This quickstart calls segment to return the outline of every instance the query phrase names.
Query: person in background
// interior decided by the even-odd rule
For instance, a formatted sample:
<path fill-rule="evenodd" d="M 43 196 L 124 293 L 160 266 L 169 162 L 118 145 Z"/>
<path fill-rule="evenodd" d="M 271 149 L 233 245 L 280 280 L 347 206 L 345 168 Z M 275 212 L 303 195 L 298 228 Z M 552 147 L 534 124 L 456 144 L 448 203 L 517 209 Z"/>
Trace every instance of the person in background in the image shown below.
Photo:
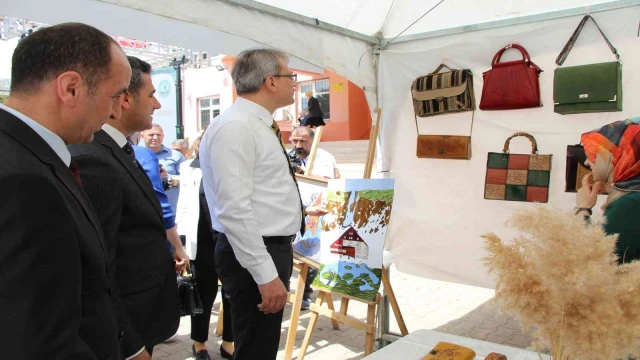
<path fill-rule="evenodd" d="M 95 140 L 89 144 L 69 146 L 73 161 L 77 162 L 82 183 L 96 211 L 105 234 L 113 301 L 117 311 L 122 351 L 125 359 L 146 360 L 151 359 L 153 348 L 176 333 L 180 321 L 179 302 L 176 283 L 176 271 L 184 268 L 188 262 L 188 258 L 180 242 L 174 226 L 174 237 L 165 228 L 161 207 L 149 178 L 135 158 L 135 152 L 126 138 L 136 132 L 150 128 L 154 111 L 160 107 L 151 78 L 151 65 L 137 58 L 129 56 L 128 60 L 132 70 L 131 80 L 122 100 L 122 114 L 119 119 L 110 118 L 95 135 Z M 168 238 L 176 248 L 173 261 L 166 245 Z"/>
<path fill-rule="evenodd" d="M 189 145 L 187 141 L 183 139 L 177 139 L 171 143 L 171 149 L 179 152 L 186 158 L 187 154 L 189 150 Z"/>
<path fill-rule="evenodd" d="M 293 129 L 290 140 L 294 147 L 289 153 L 289 157 L 293 159 L 292 163 L 296 165 L 296 173 L 305 174 L 307 164 L 315 134 L 315 131 L 309 127 L 300 126 Z M 310 175 L 332 179 L 337 179 L 341 177 L 334 157 L 325 150 L 318 148 L 316 154 Z M 313 292 L 311 285 L 317 275 L 317 270 L 310 267 L 308 271 L 306 280 L 303 300 L 301 304 L 301 310 L 308 310 L 311 302 L 311 295 Z M 307 221 L 319 221 L 316 217 Z M 308 206 L 312 204 L 303 204 Z"/>
<path fill-rule="evenodd" d="M 185 237 L 187 253 L 192 261 L 191 265 L 204 309 L 203 314 L 191 316 L 191 338 L 194 342 L 192 346 L 193 354 L 196 360 L 206 360 L 210 359 L 205 343 L 208 339 L 211 312 L 218 290 L 218 278 L 215 261 L 216 231 L 212 229 L 209 208 L 204 192 L 204 187 L 202 181 L 202 172 L 200 168 L 199 148 L 202 136 L 194 141 L 185 161 L 180 166 L 181 180 L 176 220 L 179 234 Z M 221 356 L 226 359 L 232 359 L 234 351 L 233 336 L 233 325 L 231 317 L 231 306 L 222 287 L 221 294 L 223 306 L 223 324 L 222 343 L 220 347 Z"/>
<path fill-rule="evenodd" d="M 640 259 L 640 198 L 640 118 L 633 118 L 627 120 L 615 122 L 582 135 L 581 139 L 587 158 L 585 165 L 591 168 L 592 172 L 583 178 L 582 188 L 578 190 L 576 197 L 576 214 L 588 217 L 592 215 L 592 208 L 596 205 L 597 197 L 604 187 L 608 194 L 606 201 L 602 207 L 606 221 L 603 228 L 607 234 L 618 234 L 618 240 L 616 244 L 616 254 L 619 259 L 619 263 L 626 263 Z M 590 184 L 595 181 L 594 185 Z"/>
<path fill-rule="evenodd" d="M 179 167 L 183 160 L 184 162 L 184 157 L 180 152 L 167 147 L 163 145 L 164 137 L 163 128 L 159 125 L 154 123 L 150 129 L 146 130 L 142 133 L 143 139 L 147 148 L 154 152 L 163 168 L 165 169 L 167 174 L 171 181 L 169 181 L 170 187 L 166 192 L 167 195 L 172 208 L 175 211 L 177 204 L 179 193 Z"/>
<path fill-rule="evenodd" d="M 89 143 L 109 117 L 120 118 L 121 97 L 130 82 L 131 68 L 119 45 L 107 34 L 91 26 L 78 23 L 67 23 L 42 28 L 20 41 L 13 54 L 11 72 L 11 92 L 6 105 L 0 105 L 0 192 L 3 202 L 0 212 L 0 233 L 3 237 L 0 252 L 0 357 L 4 359 L 120 359 L 117 318 L 113 303 L 108 257 L 105 251 L 105 238 L 95 211 L 82 188 L 76 164 L 72 160 L 65 144 Z"/>
<path fill-rule="evenodd" d="M 294 147 L 289 153 L 289 157 L 295 160 L 292 163 L 297 164 L 296 173 L 304 174 L 307 166 L 312 145 L 315 135 L 315 131 L 308 127 L 300 126 L 293 129 L 290 137 L 290 141 Z M 332 179 L 336 179 L 340 178 L 340 173 L 335 158 L 328 152 L 322 149 L 318 148 L 317 149 L 312 169 L 311 175 Z"/>
<path fill-rule="evenodd" d="M 308 127 L 312 129 L 317 127 L 326 125 L 323 119 L 323 114 L 321 109 L 317 98 L 313 97 L 313 91 L 310 90 L 305 92 L 305 96 L 308 100 L 307 113 L 302 119 L 300 125 Z"/>

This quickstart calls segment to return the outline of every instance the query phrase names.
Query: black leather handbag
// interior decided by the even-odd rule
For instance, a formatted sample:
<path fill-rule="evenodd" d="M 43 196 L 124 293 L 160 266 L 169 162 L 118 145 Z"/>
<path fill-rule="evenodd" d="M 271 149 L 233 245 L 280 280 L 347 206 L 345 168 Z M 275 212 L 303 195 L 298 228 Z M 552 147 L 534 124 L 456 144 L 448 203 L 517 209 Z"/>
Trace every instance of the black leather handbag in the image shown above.
<path fill-rule="evenodd" d="M 187 267 L 177 279 L 179 297 L 180 299 L 180 316 L 186 316 L 199 315 L 203 313 L 203 306 L 195 280 L 189 264 Z"/>

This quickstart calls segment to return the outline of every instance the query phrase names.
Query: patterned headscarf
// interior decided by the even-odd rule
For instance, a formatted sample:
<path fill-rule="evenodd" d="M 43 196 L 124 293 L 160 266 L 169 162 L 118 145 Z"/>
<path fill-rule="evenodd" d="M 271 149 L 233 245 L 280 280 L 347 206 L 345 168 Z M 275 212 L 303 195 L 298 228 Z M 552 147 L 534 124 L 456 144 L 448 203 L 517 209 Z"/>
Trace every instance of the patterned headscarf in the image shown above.
<path fill-rule="evenodd" d="M 640 191 L 640 118 L 633 118 L 622 121 L 618 121 L 581 135 L 581 141 L 584 147 L 587 158 L 592 165 L 593 176 L 596 181 L 604 182 L 609 195 L 603 208 L 607 207 L 613 202 L 623 196 L 635 191 Z"/>

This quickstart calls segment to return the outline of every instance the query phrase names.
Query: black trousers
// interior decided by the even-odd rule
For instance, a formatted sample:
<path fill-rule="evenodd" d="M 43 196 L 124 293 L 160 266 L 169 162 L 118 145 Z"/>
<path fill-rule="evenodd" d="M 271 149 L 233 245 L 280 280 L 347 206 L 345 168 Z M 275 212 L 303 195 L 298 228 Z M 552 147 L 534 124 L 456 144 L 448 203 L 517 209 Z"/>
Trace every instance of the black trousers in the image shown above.
<path fill-rule="evenodd" d="M 191 316 L 191 339 L 198 342 L 207 342 L 209 333 L 210 320 L 212 309 L 218 290 L 218 277 L 215 264 L 215 240 L 212 236 L 209 241 L 198 241 L 196 259 L 191 262 L 191 266 L 195 279 L 203 306 L 203 314 Z M 233 342 L 233 327 L 231 317 L 231 308 L 228 299 L 225 297 L 224 286 L 221 292 L 223 307 L 223 333 L 222 337 L 223 341 Z"/>
<path fill-rule="evenodd" d="M 234 360 L 276 360 L 278 350 L 283 314 L 283 310 L 275 314 L 265 314 L 258 309 L 262 299 L 257 285 L 248 271 L 240 265 L 226 236 L 222 233 L 218 235 L 215 256 L 216 267 L 220 278 L 230 299 L 232 316 L 235 351 Z M 290 241 L 284 241 L 280 243 L 273 243 L 265 241 L 266 248 L 272 258 L 277 270 L 279 278 L 288 289 L 293 257 Z"/>
<path fill-rule="evenodd" d="M 316 269 L 309 267 L 306 279 L 304 292 L 304 296 L 308 298 L 313 292 L 313 288 L 312 290 L 311 285 L 316 277 L 318 272 Z"/>

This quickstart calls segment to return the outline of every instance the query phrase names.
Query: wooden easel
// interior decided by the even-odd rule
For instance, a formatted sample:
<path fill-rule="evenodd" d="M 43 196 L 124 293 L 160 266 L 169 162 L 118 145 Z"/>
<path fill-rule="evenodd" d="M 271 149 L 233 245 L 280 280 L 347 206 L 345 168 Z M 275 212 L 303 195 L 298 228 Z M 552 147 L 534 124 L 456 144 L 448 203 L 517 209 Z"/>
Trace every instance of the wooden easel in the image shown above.
<path fill-rule="evenodd" d="M 343 294 L 336 293 L 334 294 L 341 297 L 341 307 L 339 312 L 335 311 L 332 298 L 333 292 L 322 289 L 313 288 L 319 292 L 315 303 L 311 304 L 309 309 L 312 313 L 297 360 L 303 360 L 305 355 L 319 316 L 323 315 L 330 318 L 334 329 L 339 330 L 339 322 L 366 332 L 364 354 L 368 355 L 373 352 L 375 325 L 376 306 L 380 305 L 381 296 L 377 294 L 375 300 L 370 302 L 360 299 L 353 298 Z M 309 267 L 319 268 L 319 265 L 311 260 L 295 254 L 294 266 L 299 272 L 298 280 L 295 292 L 289 296 L 293 305 L 285 350 L 285 360 L 291 360 L 294 346 L 306 279 Z M 384 291 L 389 300 L 401 332 L 404 337 L 408 332 L 387 274 L 387 270 L 383 266 L 381 275 Z M 379 108 L 375 110 L 377 118 L 371 132 L 365 169 L 363 178 L 370 178 L 375 154 L 377 136 L 379 129 L 381 111 Z M 349 300 L 363 302 L 368 305 L 367 317 L 366 321 L 347 315 Z M 316 134 L 312 148 L 312 154 L 315 155 L 314 149 L 319 138 Z M 324 301 L 328 302 L 326 308 L 322 306 Z M 312 157 L 310 163 L 314 162 Z"/>

